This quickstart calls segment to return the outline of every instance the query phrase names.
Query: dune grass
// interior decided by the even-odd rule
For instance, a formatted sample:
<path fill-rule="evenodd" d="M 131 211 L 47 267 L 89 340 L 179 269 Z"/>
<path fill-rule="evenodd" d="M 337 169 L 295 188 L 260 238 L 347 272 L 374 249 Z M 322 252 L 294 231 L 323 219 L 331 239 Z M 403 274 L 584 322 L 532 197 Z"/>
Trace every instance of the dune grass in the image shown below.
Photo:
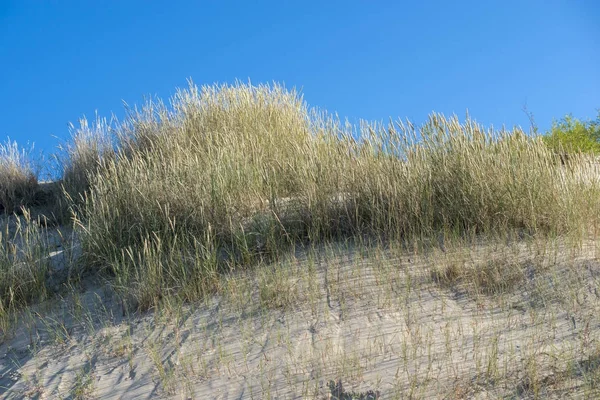
<path fill-rule="evenodd" d="M 6 213 L 12 213 L 19 210 L 23 206 L 31 205 L 35 200 L 36 189 L 38 184 L 37 172 L 31 156 L 31 152 L 32 148 L 28 150 L 24 148 L 19 147 L 17 143 L 9 139 L 4 143 L 0 144 L 0 210 Z"/>
<path fill-rule="evenodd" d="M 70 223 L 82 204 L 90 187 L 90 182 L 101 166 L 102 160 L 110 159 L 114 154 L 111 122 L 97 116 L 91 123 L 84 117 L 79 120 L 79 125 L 69 124 L 70 136 L 69 141 L 58 146 L 59 151 L 54 155 L 57 168 L 60 174 L 60 190 L 56 193 L 52 210 L 55 219 L 62 224 Z"/>
<path fill-rule="evenodd" d="M 147 308 L 165 296 L 175 295 L 187 301 L 196 300 L 216 289 L 217 275 L 280 259 L 298 246 L 337 240 L 368 240 L 384 243 L 399 243 L 405 247 L 442 246 L 449 240 L 535 236 L 587 238 L 597 227 L 600 205 L 599 182 L 582 178 L 594 173 L 587 155 L 574 156 L 562 164 L 540 138 L 527 135 L 520 129 L 486 129 L 467 116 L 465 121 L 433 113 L 419 128 L 407 121 L 350 125 L 327 113 L 307 107 L 300 94 L 277 84 L 255 86 L 243 83 L 197 87 L 192 84 L 181 90 L 166 104 L 158 99 L 127 111 L 127 118 L 120 123 L 96 117 L 93 124 L 82 118 L 79 128 L 71 127 L 72 137 L 57 158 L 62 172 L 62 192 L 56 200 L 55 217 L 62 222 L 74 221 L 81 240 L 84 271 L 108 273 L 136 307 Z M 2 148 L 7 211 L 26 201 L 25 193 L 34 192 L 37 182 L 25 154 L 10 142 Z M 456 266 L 435 275 L 440 282 L 467 276 L 477 280 L 490 278 Z M 488 275 L 512 274 L 496 265 L 487 265 Z"/>
<path fill-rule="evenodd" d="M 406 243 L 440 243 L 445 237 L 527 235 L 576 235 L 584 238 L 596 224 L 599 209 L 598 185 L 583 185 L 577 177 L 587 162 L 585 156 L 574 157 L 564 167 L 538 137 L 530 137 L 519 129 L 504 130 L 485 129 L 468 117 L 464 122 L 433 113 L 421 128 L 407 122 L 350 126 L 327 114 L 309 109 L 297 93 L 276 85 L 253 86 L 239 83 L 233 86 L 194 87 L 178 91 L 168 105 L 153 101 L 134 111 L 117 131 L 116 152 L 95 161 L 89 193 L 78 217 L 88 268 L 101 268 L 144 287 L 142 297 L 148 297 L 148 291 L 164 294 L 164 288 L 185 288 L 186 298 L 194 298 L 207 289 L 206 279 L 219 271 L 250 267 L 261 260 L 276 259 L 297 244 L 367 236 Z"/>
<path fill-rule="evenodd" d="M 592 157 L 579 153 L 561 161 L 539 137 L 527 135 L 520 129 L 487 129 L 470 118 L 433 114 L 419 127 L 407 121 L 350 125 L 325 112 L 308 108 L 300 94 L 277 84 L 255 86 L 239 83 L 180 89 L 167 104 L 157 99 L 128 111 L 125 121 L 82 120 L 58 158 L 62 174 L 62 191 L 52 212 L 61 223 L 73 225 L 82 249 L 76 276 L 101 276 L 118 297 L 123 317 L 133 311 L 155 310 L 155 318 L 179 319 L 187 303 L 219 297 L 223 302 L 210 325 L 223 329 L 223 319 L 253 347 L 252 318 L 267 320 L 279 312 L 292 318 L 296 309 L 341 326 L 353 317 L 353 304 L 390 311 L 389 320 L 400 317 L 402 329 L 390 336 L 388 347 L 401 336 L 393 357 L 404 362 L 405 377 L 395 374 L 398 393 L 427 398 L 427 389 L 460 397 L 484 387 L 500 390 L 517 381 L 516 397 L 541 397 L 551 385 L 541 373 L 535 340 L 556 328 L 556 319 L 565 317 L 578 333 L 575 342 L 579 348 L 552 351 L 554 379 L 578 380 L 582 374 L 560 360 L 574 360 L 579 369 L 598 352 L 588 345 L 594 338 L 596 283 L 581 284 L 594 269 L 580 260 L 582 254 L 597 256 L 600 182 Z M 0 331 L 8 332 L 17 311 L 50 296 L 47 229 L 24 209 L 4 224 L 0 254 Z M 362 372 L 376 365 L 370 358 L 384 357 L 369 338 L 365 349 L 353 348 L 338 354 L 336 344 L 311 361 L 318 377 L 332 378 L 331 369 L 340 375 L 328 385 L 332 396 L 344 398 L 376 395 L 378 387 L 344 390 L 341 380 L 360 381 Z M 165 345 L 146 346 L 140 354 L 124 349 L 133 375 L 133 360 L 147 354 L 166 392 L 176 391 L 176 373 L 208 375 L 212 366 L 187 360 L 172 365 L 164 360 Z M 25 181 L 35 197 L 36 179 L 26 181 L 31 169 L 14 143 L 3 149 L 6 168 L 6 213 L 29 202 L 18 187 Z M 433 390 L 430 375 L 435 359 L 423 353 L 425 341 L 430 351 L 437 339 L 445 342 L 444 365 L 454 366 L 453 354 L 460 354 L 467 370 L 475 368 L 475 380 Z M 285 368 L 267 369 L 266 355 L 254 368 L 265 394 L 275 374 L 285 370 L 291 385 L 307 394 L 319 391 L 309 386 L 319 379 L 295 382 L 291 370 L 305 361 L 300 353 Z M 432 303 L 442 316 L 448 304 L 444 294 L 422 305 L 434 289 L 459 297 L 464 294 L 477 305 L 472 309 L 456 307 L 444 328 L 427 313 Z M 235 367 L 222 336 L 211 336 L 218 374 Z M 526 363 L 504 333 L 520 326 L 532 344 Z M 91 364 L 77 376 L 74 393 L 88 393 L 93 372 Z M 86 307 L 70 281 L 65 283 L 75 317 Z M 597 373 L 595 363 L 586 370 L 584 390 L 596 394 Z M 47 322 L 61 339 L 72 331 L 59 317 Z M 96 336 L 99 323 L 91 312 L 81 322 Z M 488 325 L 495 336 L 484 336 L 470 321 Z M 290 331 L 276 334 L 293 354 Z M 460 342 L 468 337 L 467 328 L 472 330 L 472 356 Z M 301 336 L 315 338 L 319 330 L 314 325 Z M 429 367 L 412 375 L 418 359 Z M 490 319 L 481 310 L 487 307 L 497 313 Z M 420 329 L 430 323 L 434 325 L 426 335 Z"/>
<path fill-rule="evenodd" d="M 23 209 L 23 216 L 15 217 L 13 221 L 2 221 L 0 236 L 0 339 L 6 334 L 13 323 L 17 311 L 28 305 L 46 299 L 49 293 L 47 286 L 47 280 L 49 269 L 48 253 L 49 249 L 46 229 L 34 221 L 27 209 Z"/>

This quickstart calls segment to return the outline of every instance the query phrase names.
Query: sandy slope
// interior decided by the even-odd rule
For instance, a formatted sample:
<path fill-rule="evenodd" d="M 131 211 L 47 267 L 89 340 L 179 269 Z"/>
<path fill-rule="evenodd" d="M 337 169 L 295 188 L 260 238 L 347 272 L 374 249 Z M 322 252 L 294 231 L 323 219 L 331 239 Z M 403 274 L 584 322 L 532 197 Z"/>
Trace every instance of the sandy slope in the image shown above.
<path fill-rule="evenodd" d="M 401 252 L 378 249 L 367 253 L 344 246 L 335 246 L 312 253 L 299 252 L 293 260 L 276 269 L 269 265 L 250 275 L 237 275 L 224 279 L 221 294 L 196 305 L 178 305 L 124 318 L 122 306 L 109 288 L 98 282 L 88 282 L 87 289 L 37 307 L 40 315 L 24 322 L 13 339 L 0 345 L 0 393 L 6 398 L 90 398 L 113 399 L 179 398 L 255 399 L 268 398 L 329 398 L 328 381 L 341 379 L 347 391 L 379 390 L 382 398 L 479 398 L 518 397 L 592 397 L 599 395 L 600 336 L 600 266 L 593 246 L 572 254 L 567 247 L 516 244 L 508 246 L 480 246 L 457 252 L 438 252 L 419 257 Z M 545 269 L 530 269 L 522 283 L 500 296 L 478 295 L 466 288 L 441 286 L 432 281 L 431 268 L 453 262 L 473 262 L 491 258 L 543 264 Z"/>

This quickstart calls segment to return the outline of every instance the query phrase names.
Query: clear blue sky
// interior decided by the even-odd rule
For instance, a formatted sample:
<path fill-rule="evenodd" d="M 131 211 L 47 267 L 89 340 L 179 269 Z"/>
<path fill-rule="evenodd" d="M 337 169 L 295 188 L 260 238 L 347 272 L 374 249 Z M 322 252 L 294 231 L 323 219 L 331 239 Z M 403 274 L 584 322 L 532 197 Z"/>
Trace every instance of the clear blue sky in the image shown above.
<path fill-rule="evenodd" d="M 594 118 L 600 105 L 600 0 L 410 1 L 177 1 L 0 0 L 0 139 L 9 136 L 20 143 L 35 142 L 37 148 L 49 153 L 58 142 L 51 136 L 68 137 L 67 122 L 75 122 L 83 115 L 123 116 L 122 101 L 138 105 L 147 94 L 167 98 L 190 77 L 198 84 L 251 79 L 253 83 L 277 81 L 302 90 L 307 102 L 353 120 L 359 118 L 379 120 L 404 116 L 421 123 L 431 111 L 464 115 L 466 108 L 475 119 L 485 124 L 529 125 L 522 108 L 525 103 L 542 129 L 548 128 L 552 120 L 570 112 L 581 118 Z"/>

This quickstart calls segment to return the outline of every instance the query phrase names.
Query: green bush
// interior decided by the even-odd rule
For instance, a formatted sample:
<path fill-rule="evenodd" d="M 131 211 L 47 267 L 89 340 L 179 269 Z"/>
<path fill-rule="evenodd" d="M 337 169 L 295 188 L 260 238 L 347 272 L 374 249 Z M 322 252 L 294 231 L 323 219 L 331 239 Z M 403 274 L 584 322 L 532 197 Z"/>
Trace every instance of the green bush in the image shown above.
<path fill-rule="evenodd" d="M 575 153 L 595 154 L 600 155 L 600 112 L 596 121 L 582 121 L 573 117 L 572 115 L 568 115 L 559 121 L 554 122 L 551 129 L 543 138 L 544 143 L 554 152 L 563 156 Z"/>

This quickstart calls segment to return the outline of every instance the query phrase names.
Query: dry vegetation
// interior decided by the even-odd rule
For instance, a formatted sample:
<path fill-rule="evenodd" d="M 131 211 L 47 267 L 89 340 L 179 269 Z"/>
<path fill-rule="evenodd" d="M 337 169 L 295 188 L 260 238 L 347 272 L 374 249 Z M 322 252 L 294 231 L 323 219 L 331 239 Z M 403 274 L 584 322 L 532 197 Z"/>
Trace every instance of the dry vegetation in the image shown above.
<path fill-rule="evenodd" d="M 7 213 L 12 213 L 19 210 L 20 207 L 30 205 L 34 202 L 37 185 L 38 184 L 35 170 L 30 158 L 30 154 L 24 149 L 20 149 L 16 142 L 11 142 L 9 138 L 6 143 L 0 144 L 0 211 Z"/>
<path fill-rule="evenodd" d="M 10 396 L 88 398 L 118 396 L 216 398 L 497 398 L 596 397 L 600 395 L 600 301 L 597 227 L 600 213 L 600 182 L 597 167 L 586 155 L 574 155 L 564 163 L 539 139 L 519 130 L 488 130 L 473 121 L 433 114 L 420 128 L 406 122 L 348 125 L 324 112 L 308 109 L 298 94 L 282 87 L 239 85 L 181 89 L 168 104 L 153 101 L 131 111 L 121 124 L 98 119 L 91 127 L 84 119 L 61 156 L 63 190 L 47 214 L 63 226 L 55 229 L 23 209 L 24 216 L 6 216 L 0 258 L 0 328 L 2 343 L 0 390 Z M 16 145 L 2 152 L 2 187 L 8 212 L 29 202 L 19 187 L 32 176 Z M 53 358 L 59 349 L 70 349 L 65 356 Z"/>

